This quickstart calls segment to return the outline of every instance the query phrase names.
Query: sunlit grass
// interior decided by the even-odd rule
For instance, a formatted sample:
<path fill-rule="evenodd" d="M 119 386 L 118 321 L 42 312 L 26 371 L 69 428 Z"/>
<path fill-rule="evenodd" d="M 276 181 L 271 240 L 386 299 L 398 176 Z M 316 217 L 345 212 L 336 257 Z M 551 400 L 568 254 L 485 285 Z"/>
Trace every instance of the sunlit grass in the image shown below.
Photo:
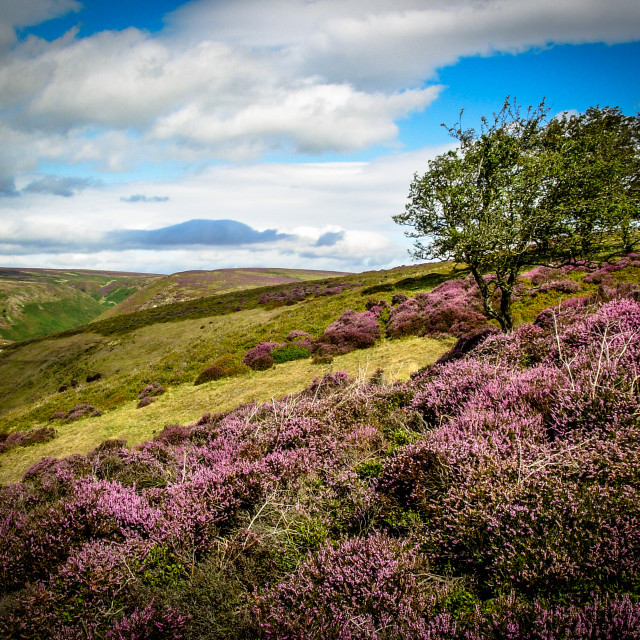
<path fill-rule="evenodd" d="M 246 402 L 263 402 L 302 390 L 316 378 L 327 372 L 346 371 L 352 376 L 370 377 L 377 369 L 383 369 L 386 382 L 408 379 L 410 373 L 433 362 L 454 344 L 454 338 L 442 340 L 414 337 L 399 340 L 384 340 L 374 347 L 337 357 L 329 364 L 317 365 L 308 360 L 299 360 L 278 365 L 270 370 L 194 386 L 185 384 L 171 387 L 153 403 L 141 409 L 136 408 L 137 400 L 129 400 L 117 408 L 98 417 L 82 419 L 68 424 L 57 424 L 58 435 L 53 441 L 29 447 L 14 449 L 0 456 L 0 483 L 17 482 L 28 468 L 44 457 L 60 457 L 76 453 L 87 453 L 108 438 L 123 438 L 131 446 L 151 438 L 167 424 L 187 424 L 195 421 L 205 413 L 226 411 Z"/>

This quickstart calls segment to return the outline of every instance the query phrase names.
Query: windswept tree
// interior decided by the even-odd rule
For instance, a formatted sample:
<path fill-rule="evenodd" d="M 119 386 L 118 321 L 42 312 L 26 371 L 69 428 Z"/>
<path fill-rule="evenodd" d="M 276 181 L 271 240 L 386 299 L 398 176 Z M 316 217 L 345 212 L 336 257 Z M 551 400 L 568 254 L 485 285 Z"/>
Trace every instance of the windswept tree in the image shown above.
<path fill-rule="evenodd" d="M 483 118 L 480 132 L 457 125 L 447 130 L 459 143 L 458 148 L 430 160 L 426 174 L 414 176 L 405 213 L 393 217 L 397 223 L 414 227 L 406 234 L 416 240 L 413 255 L 418 258 L 451 259 L 468 266 L 480 290 L 485 314 L 499 323 L 503 331 L 510 331 L 513 325 L 511 306 L 518 273 L 524 266 L 566 264 L 579 259 L 595 260 L 603 256 L 611 257 L 630 250 L 637 243 L 638 205 L 638 168 L 640 164 L 639 119 L 624 116 L 616 109 L 590 109 L 586 114 L 547 121 L 548 110 L 543 104 L 524 110 L 508 97 L 501 110 L 490 120 Z"/>

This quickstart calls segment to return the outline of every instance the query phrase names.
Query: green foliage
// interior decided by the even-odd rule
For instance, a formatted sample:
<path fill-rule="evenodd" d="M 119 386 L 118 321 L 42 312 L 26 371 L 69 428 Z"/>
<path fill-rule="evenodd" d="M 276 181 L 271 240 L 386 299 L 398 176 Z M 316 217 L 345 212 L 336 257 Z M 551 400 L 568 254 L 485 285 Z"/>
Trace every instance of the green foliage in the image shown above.
<path fill-rule="evenodd" d="M 276 347 L 271 353 L 272 358 L 276 364 L 301 359 L 309 358 L 311 354 L 309 350 L 298 345 L 292 344 L 288 344 L 280 347 Z"/>
<path fill-rule="evenodd" d="M 618 255 L 630 251 L 637 242 L 640 153 L 640 117 L 626 117 L 617 109 L 589 109 L 584 115 L 567 117 L 544 124 L 548 111 L 542 103 L 523 114 L 518 104 L 507 99 L 501 111 L 493 116 L 492 123 L 485 118 L 480 132 L 463 129 L 461 123 L 449 128 L 450 135 L 459 141 L 459 148 L 436 157 L 423 176 L 414 176 L 405 213 L 393 217 L 397 223 L 414 227 L 407 235 L 416 239 L 414 255 L 421 258 L 451 259 L 469 266 L 482 296 L 484 312 L 488 318 L 496 320 L 504 331 L 510 331 L 514 325 L 511 306 L 518 273 L 525 265 L 560 263 Z M 419 241 L 427 237 L 428 245 Z"/>
<path fill-rule="evenodd" d="M 382 472 L 383 466 L 381 460 L 370 460 L 360 463 L 355 469 L 356 473 L 363 479 L 370 479 L 378 477 Z"/>

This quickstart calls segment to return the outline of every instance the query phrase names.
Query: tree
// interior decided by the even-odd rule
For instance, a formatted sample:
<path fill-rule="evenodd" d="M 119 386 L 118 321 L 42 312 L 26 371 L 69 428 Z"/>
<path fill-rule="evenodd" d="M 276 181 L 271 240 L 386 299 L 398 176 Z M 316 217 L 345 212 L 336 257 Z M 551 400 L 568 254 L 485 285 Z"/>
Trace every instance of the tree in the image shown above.
<path fill-rule="evenodd" d="M 570 243 L 565 247 L 565 258 L 577 256 L 588 257 L 597 252 L 606 255 L 611 247 L 613 254 L 631 251 L 638 242 L 636 231 L 640 198 L 640 118 L 623 115 L 619 108 L 592 108 L 583 114 L 559 117 L 549 122 L 544 133 L 544 150 L 550 154 L 553 177 L 546 194 L 547 206 L 555 209 L 558 216 L 566 219 L 566 223 L 573 233 Z"/>
<path fill-rule="evenodd" d="M 452 259 L 468 266 L 479 288 L 486 316 L 497 321 L 507 333 L 513 326 L 511 306 L 518 273 L 523 267 L 536 265 L 559 266 L 581 258 L 594 259 L 606 249 L 608 255 L 616 255 L 635 246 L 638 215 L 639 118 L 627 118 L 614 109 L 592 109 L 582 116 L 568 116 L 548 122 L 544 102 L 523 112 L 518 103 L 507 98 L 502 108 L 490 121 L 483 117 L 481 132 L 462 128 L 460 122 L 447 130 L 459 143 L 459 147 L 431 160 L 423 177 L 415 174 L 405 212 L 393 217 L 397 223 L 414 227 L 406 235 L 416 239 L 413 255 L 418 258 Z M 594 158 L 607 170 L 598 169 Z"/>

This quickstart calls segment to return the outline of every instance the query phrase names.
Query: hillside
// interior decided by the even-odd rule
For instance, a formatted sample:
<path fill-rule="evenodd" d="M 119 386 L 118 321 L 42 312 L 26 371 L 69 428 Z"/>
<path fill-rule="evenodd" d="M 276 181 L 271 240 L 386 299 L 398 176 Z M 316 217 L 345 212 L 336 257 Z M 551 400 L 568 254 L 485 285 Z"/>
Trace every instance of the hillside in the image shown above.
<path fill-rule="evenodd" d="M 230 268 L 207 271 L 190 271 L 177 273 L 159 278 L 133 294 L 103 314 L 103 318 L 112 317 L 121 313 L 130 313 L 163 305 L 247 289 L 273 285 L 307 281 L 347 275 L 341 272 L 319 271 L 295 269 L 245 268 Z"/>
<path fill-rule="evenodd" d="M 427 264 L 381 272 L 373 272 L 326 280 L 254 289 L 204 298 L 95 321 L 90 324 L 50 336 L 43 336 L 9 346 L 0 353 L 0 431 L 46 422 L 53 412 L 69 404 L 89 402 L 109 411 L 135 398 L 140 388 L 154 379 L 165 385 L 192 384 L 200 371 L 219 357 L 229 355 L 239 365 L 247 350 L 262 340 L 281 340 L 292 330 L 301 329 L 316 335 L 347 308 L 363 310 L 370 296 L 391 298 L 394 291 L 413 292 L 434 286 L 448 277 L 441 272 L 451 273 L 451 264 L 431 265 Z M 101 380 L 86 384 L 85 378 L 101 373 Z M 78 382 L 77 387 L 58 393 L 59 387 L 70 386 L 73 379 Z"/>
<path fill-rule="evenodd" d="M 159 276 L 152 274 L 128 273 L 103 271 L 9 268 L 0 268 L 0 339 L 18 341 L 75 327 L 87 323 L 140 289 Z"/>
<path fill-rule="evenodd" d="M 521 275 L 514 312 L 519 328 L 505 336 L 483 319 L 473 281 L 447 264 L 407 267 L 306 285 L 285 285 L 159 307 L 9 347 L 0 354 L 1 384 L 15 380 L 1 424 L 7 436 L 0 458 L 3 480 L 11 480 L 9 469 L 30 467 L 20 483 L 0 488 L 0 633 L 8 637 L 247 639 L 501 640 L 505 638 L 636 639 L 640 621 L 640 488 L 638 371 L 640 366 L 640 255 L 595 270 L 537 268 Z M 46 391 L 75 373 L 80 383 L 59 393 Z M 193 386 L 205 366 L 222 376 Z"/>

